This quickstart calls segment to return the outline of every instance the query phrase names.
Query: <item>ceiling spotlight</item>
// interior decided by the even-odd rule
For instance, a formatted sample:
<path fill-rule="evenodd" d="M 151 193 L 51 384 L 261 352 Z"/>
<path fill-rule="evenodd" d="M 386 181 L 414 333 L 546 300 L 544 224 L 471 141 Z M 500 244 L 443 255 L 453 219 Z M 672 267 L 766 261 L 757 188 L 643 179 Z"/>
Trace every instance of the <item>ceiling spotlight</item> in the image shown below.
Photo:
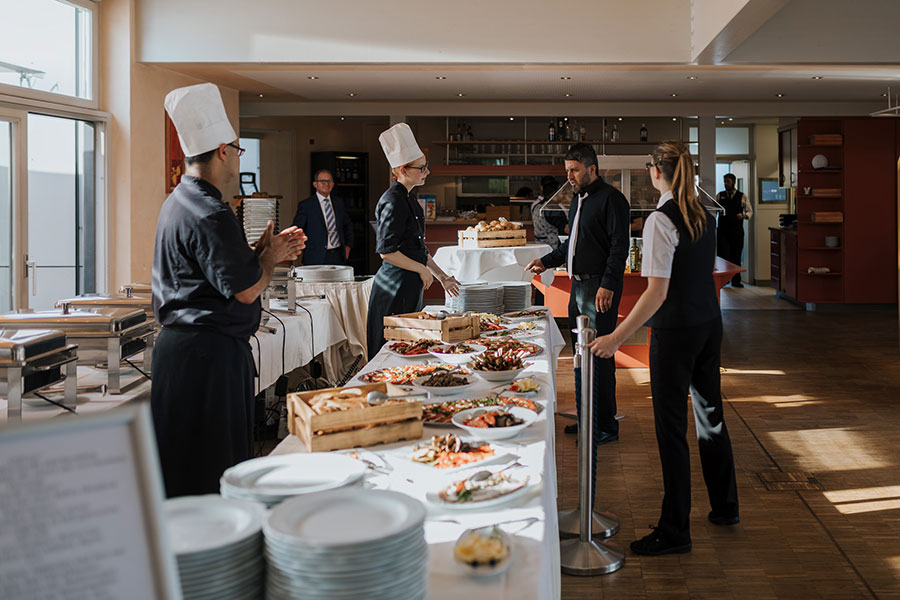
<path fill-rule="evenodd" d="M 697 78 L 697 76 L 696 76 L 690 75 L 692 76 L 687 76 L 687 79 L 690 80 L 696 80 Z"/>
<path fill-rule="evenodd" d="M 881 97 L 887 97 L 887 93 L 883 92 L 882 94 L 881 92 Z"/>
<path fill-rule="evenodd" d="M 308 76 L 308 79 L 311 80 L 317 80 L 320 78 L 317 76 Z"/>
<path fill-rule="evenodd" d="M 733 118 L 729 118 L 728 121 L 733 121 Z"/>
<path fill-rule="evenodd" d="M 571 77 L 569 76 L 561 76 L 560 79 L 563 80 L 571 80 Z"/>
<path fill-rule="evenodd" d="M 619 116 L 618 121 L 622 121 L 623 119 L 624 118 L 620 117 Z"/>
<path fill-rule="evenodd" d="M 445 80 L 447 79 L 446 76 L 436 76 L 435 79 L 440 80 Z"/>
<path fill-rule="evenodd" d="M 813 76 L 812 79 L 815 80 L 821 80 L 822 78 L 822 76 Z"/>
<path fill-rule="evenodd" d="M 677 121 L 677 118 L 674 117 L 673 116 L 672 121 Z"/>
<path fill-rule="evenodd" d="M 670 94 L 671 97 L 677 97 L 678 94 L 673 92 L 673 93 Z"/>
<path fill-rule="evenodd" d="M 351 97 L 355 97 L 356 93 L 352 92 L 351 92 L 347 94 L 349 95 L 347 96 Z"/>
<path fill-rule="evenodd" d="M 778 93 L 777 92 L 776 97 L 781 98 L 785 97 L 783 93 Z"/>
<path fill-rule="evenodd" d="M 571 94 L 569 93 L 567 93 L 566 92 L 565 97 L 571 97 Z"/>
<path fill-rule="evenodd" d="M 342 121 L 346 120 L 345 119 L 345 117 L 341 116 L 340 119 Z"/>
<path fill-rule="evenodd" d="M 464 97 L 465 95 L 465 94 L 461 92 L 457 94 L 459 98 L 460 97 Z"/>
<path fill-rule="evenodd" d="M 514 121 L 514 117 L 509 117 L 510 122 L 511 121 Z"/>
<path fill-rule="evenodd" d="M 264 96 L 263 94 L 259 94 L 258 96 L 259 98 L 263 98 Z"/>
<path fill-rule="evenodd" d="M 721 125 L 725 125 L 725 121 L 723 121 L 722 120 Z"/>

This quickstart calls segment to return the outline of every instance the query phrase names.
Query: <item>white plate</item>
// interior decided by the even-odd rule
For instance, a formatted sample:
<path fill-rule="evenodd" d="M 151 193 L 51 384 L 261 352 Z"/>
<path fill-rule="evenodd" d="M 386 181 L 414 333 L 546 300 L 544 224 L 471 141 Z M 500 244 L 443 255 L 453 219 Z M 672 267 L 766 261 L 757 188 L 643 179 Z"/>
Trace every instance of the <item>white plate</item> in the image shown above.
<path fill-rule="evenodd" d="M 514 501 L 520 498 L 527 496 L 541 484 L 542 478 L 540 473 L 520 473 L 519 478 L 527 477 L 528 481 L 525 485 L 507 494 L 486 500 L 471 502 L 460 502 L 456 503 L 444 501 L 440 496 L 440 492 L 443 488 L 426 492 L 426 500 L 430 503 L 443 509 L 467 511 L 470 510 L 481 510 L 501 506 Z M 512 476 L 519 472 L 513 471 Z"/>
<path fill-rule="evenodd" d="M 500 574 L 506 571 L 509 567 L 513 558 L 513 549 L 511 536 L 499 528 L 496 528 L 500 538 L 507 550 L 506 557 L 500 562 L 493 566 L 485 565 L 481 565 L 474 567 L 466 563 L 459 562 L 454 551 L 454 559 L 458 565 L 463 566 L 468 574 L 476 576 L 492 576 Z M 467 530 L 463 533 L 457 541 L 457 545 L 472 532 L 478 532 L 488 536 L 495 529 L 493 525 L 485 527 Z"/>
<path fill-rule="evenodd" d="M 429 350 L 429 354 L 438 358 L 442 361 L 451 364 L 464 364 L 470 361 L 476 355 L 486 350 L 485 346 L 479 344 L 469 343 L 465 344 L 473 349 L 473 353 L 455 354 L 437 352 L 434 350 L 448 348 L 457 344 L 444 344 L 436 346 Z"/>
<path fill-rule="evenodd" d="M 399 357 L 406 359 L 428 359 L 432 356 L 427 352 L 422 354 L 412 355 L 403 354 L 394 350 L 390 348 L 391 344 L 398 343 L 395 341 L 389 341 L 385 347 L 388 352 L 393 355 Z"/>
<path fill-rule="evenodd" d="M 438 468 L 429 464 L 417 462 L 411 459 L 411 451 L 409 447 L 401 448 L 394 452 L 388 455 L 392 460 L 395 468 L 425 471 L 432 474 L 449 474 L 458 472 L 488 464 L 492 464 L 500 461 L 509 460 L 511 454 L 510 450 L 497 444 L 492 443 L 488 445 L 494 450 L 494 454 L 486 457 L 479 461 L 450 468 Z M 428 443 L 426 439 L 422 443 Z"/>
<path fill-rule="evenodd" d="M 366 465 L 350 457 L 334 453 L 315 452 L 270 456 L 248 460 L 225 471 L 221 479 L 222 488 L 231 488 L 243 496 L 251 495 L 258 498 L 291 496 L 333 489 L 348 485 L 362 478 L 366 471 Z"/>
<path fill-rule="evenodd" d="M 547 317 L 548 313 L 547 309 L 543 308 L 543 315 L 535 315 L 516 317 L 510 316 L 518 312 L 523 312 L 521 311 L 513 311 L 505 313 L 501 316 L 510 321 L 515 323 L 523 321 L 538 319 Z M 540 310 L 542 309 L 534 307 L 530 307 L 522 310 Z"/>
<path fill-rule="evenodd" d="M 264 527 L 267 536 L 274 534 L 278 538 L 286 539 L 297 545 L 327 549 L 340 546 L 351 546 L 368 542 L 386 541 L 415 527 L 421 527 L 425 516 L 425 510 L 419 501 L 400 493 L 383 490 L 355 490 L 336 490 L 288 499 L 272 510 Z"/>
<path fill-rule="evenodd" d="M 487 371 L 475 369 L 470 369 L 475 373 L 481 377 L 486 381 L 491 382 L 502 383 L 511 382 L 518 378 L 519 374 L 530 366 L 530 364 L 526 363 L 525 367 L 503 371 Z"/>
<path fill-rule="evenodd" d="M 469 409 L 456 413 L 451 420 L 453 424 L 463 430 L 469 435 L 476 439 L 483 440 L 499 440 L 512 438 L 529 426 L 537 419 L 537 412 L 517 406 L 506 407 L 481 407 Z M 514 416 L 523 420 L 522 424 L 507 427 L 483 428 L 472 427 L 464 425 L 464 421 L 479 414 L 498 410 L 505 410 Z"/>
<path fill-rule="evenodd" d="M 431 378 L 430 374 L 413 379 L 413 383 L 418 389 L 426 391 L 435 396 L 446 396 L 459 393 L 467 389 L 473 385 L 477 379 L 472 375 L 456 375 L 465 379 L 469 382 L 464 385 L 450 386 L 441 387 L 437 386 L 428 386 L 422 385 L 426 379 Z"/>
<path fill-rule="evenodd" d="M 176 497 L 165 502 L 168 534 L 172 551 L 177 555 L 196 553 L 217 549 L 235 544 L 258 533 L 266 516 L 266 510 L 263 505 L 252 502 L 224 498 L 216 495 Z"/>

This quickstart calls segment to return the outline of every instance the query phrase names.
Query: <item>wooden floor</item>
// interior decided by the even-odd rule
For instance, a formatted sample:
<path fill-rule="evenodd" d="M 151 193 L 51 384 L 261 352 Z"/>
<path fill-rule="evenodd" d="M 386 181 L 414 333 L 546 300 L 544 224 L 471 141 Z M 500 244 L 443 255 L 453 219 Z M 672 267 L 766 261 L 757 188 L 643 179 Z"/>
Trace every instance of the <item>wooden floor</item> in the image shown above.
<path fill-rule="evenodd" d="M 829 309 L 820 304 L 818 312 L 786 310 L 724 310 L 723 381 L 726 420 L 735 452 L 742 522 L 734 527 L 716 527 L 705 520 L 709 507 L 700 473 L 693 428 L 689 434 L 693 469 L 692 553 L 681 555 L 641 558 L 627 551 L 625 568 L 611 574 L 589 578 L 563 576 L 563 598 L 673 598 L 747 599 L 768 598 L 809 599 L 900 598 L 900 359 L 896 308 Z M 622 530 L 610 540 L 623 547 L 649 532 L 648 525 L 657 521 L 662 488 L 646 370 L 619 370 L 617 374 L 621 440 L 599 448 L 597 507 L 619 515 Z M 574 507 L 577 484 L 575 436 L 563 434 L 562 427 L 572 420 L 558 418 L 557 455 L 561 508 Z M 573 409 L 571 360 L 561 358 L 558 376 L 560 409 Z M 822 489 L 776 491 L 768 489 L 762 478 L 800 480 L 780 485 Z"/>

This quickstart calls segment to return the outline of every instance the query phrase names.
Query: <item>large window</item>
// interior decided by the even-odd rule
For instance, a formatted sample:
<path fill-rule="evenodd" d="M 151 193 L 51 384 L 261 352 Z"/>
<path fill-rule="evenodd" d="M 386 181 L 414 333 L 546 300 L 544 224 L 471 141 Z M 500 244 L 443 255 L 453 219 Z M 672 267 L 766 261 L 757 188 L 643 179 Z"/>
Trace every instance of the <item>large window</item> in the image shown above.
<path fill-rule="evenodd" d="M 12 122 L 5 120 L 0 120 L 0 312 L 9 312 L 13 306 L 12 299 L 12 218 Z"/>
<path fill-rule="evenodd" d="M 83 1 L 39 0 L 0 0 L 0 83 L 35 91 L 62 95 L 87 100 L 94 100 L 93 47 L 94 32 L 92 12 Z"/>

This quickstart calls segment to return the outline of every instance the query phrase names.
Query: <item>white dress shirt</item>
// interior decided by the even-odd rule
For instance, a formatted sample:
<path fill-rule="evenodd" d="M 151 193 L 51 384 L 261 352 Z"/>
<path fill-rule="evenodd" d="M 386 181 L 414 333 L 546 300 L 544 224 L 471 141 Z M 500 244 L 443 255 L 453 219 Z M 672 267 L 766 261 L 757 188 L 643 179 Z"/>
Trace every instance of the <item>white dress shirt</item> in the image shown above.
<path fill-rule="evenodd" d="M 585 193 L 578 196 L 578 205 L 572 225 L 568 242 L 567 267 L 567 271 L 571 277 L 573 274 L 573 262 L 578 233 L 581 209 L 583 200 L 589 195 Z"/>
<path fill-rule="evenodd" d="M 316 195 L 320 204 L 323 216 L 327 213 L 325 208 L 326 202 L 330 203 L 332 212 L 335 218 L 335 226 L 334 228 L 328 227 L 327 218 L 325 220 L 329 235 L 328 236 L 329 241 L 333 237 L 339 239 L 341 238 L 337 235 L 336 226 L 337 215 L 334 209 L 334 204 L 329 197 L 322 196 L 320 193 L 316 192 Z M 328 242 L 326 249 L 330 250 L 341 247 L 338 245 L 332 245 Z"/>
<path fill-rule="evenodd" d="M 669 217 L 658 210 L 653 212 L 647 217 L 643 230 L 642 277 L 651 277 L 670 278 L 675 251 L 679 241 L 678 231 Z M 659 208 L 675 196 L 669 191 L 661 195 L 656 208 Z"/>

